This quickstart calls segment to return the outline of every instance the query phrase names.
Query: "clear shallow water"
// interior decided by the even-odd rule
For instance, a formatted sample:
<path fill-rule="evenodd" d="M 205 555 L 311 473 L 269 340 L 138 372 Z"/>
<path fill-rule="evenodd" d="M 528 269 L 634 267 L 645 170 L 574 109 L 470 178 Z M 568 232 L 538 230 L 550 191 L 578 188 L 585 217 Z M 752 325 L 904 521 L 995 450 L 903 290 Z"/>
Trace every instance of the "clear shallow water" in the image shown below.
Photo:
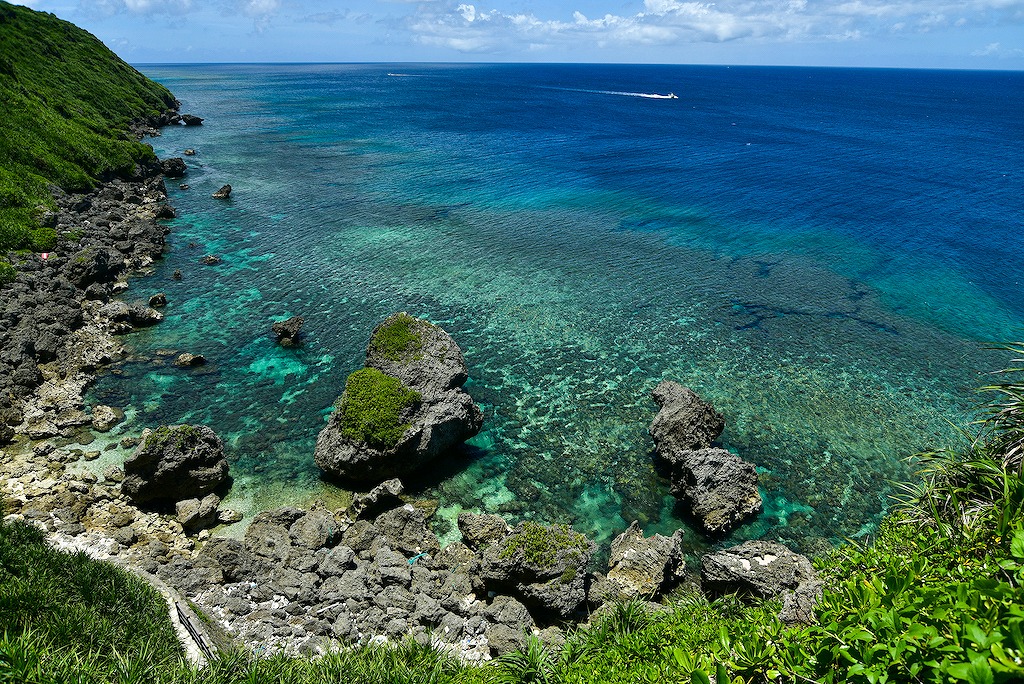
<path fill-rule="evenodd" d="M 404 65 L 145 66 L 207 125 L 168 130 L 153 143 L 160 156 L 177 156 L 191 146 L 189 191 L 170 190 L 181 217 L 172 223 L 171 251 L 152 276 L 136 281 L 132 296 L 168 293 L 167 323 L 129 337 L 138 356 L 97 383 L 92 400 L 135 408 L 125 432 L 180 421 L 206 422 L 228 440 L 236 483 L 227 503 L 250 510 L 320 498 L 342 502 L 346 494 L 322 482 L 312 459 L 314 439 L 349 372 L 360 367 L 370 329 L 392 311 L 405 310 L 443 325 L 461 343 L 470 369 L 469 390 L 485 410 L 485 429 L 464 452 L 411 484 L 424 497 L 439 500 L 441 534 L 460 509 L 567 522 L 604 541 L 638 518 L 648 531 L 668 532 L 683 524 L 664 479 L 653 468 L 647 427 L 656 410 L 649 391 L 665 377 L 694 387 L 727 416 L 723 444 L 759 465 L 767 511 L 728 540 L 765 536 L 814 552 L 826 542 L 866 533 L 886 510 L 891 481 L 907 479 L 906 455 L 954 439 L 946 419 L 962 419 L 980 374 L 1004 362 L 981 343 L 1021 337 L 1024 312 L 1020 270 L 1024 74 L 712 67 Z M 296 313 L 306 317 L 306 345 L 282 350 L 269 339 L 270 322 Z M 161 348 L 203 353 L 211 364 L 199 372 L 173 368 Z M 235 187 L 229 203 L 209 198 L 225 182 Z M 224 258 L 217 267 L 197 263 L 208 252 Z M 672 92 L 678 100 L 628 96 Z"/>

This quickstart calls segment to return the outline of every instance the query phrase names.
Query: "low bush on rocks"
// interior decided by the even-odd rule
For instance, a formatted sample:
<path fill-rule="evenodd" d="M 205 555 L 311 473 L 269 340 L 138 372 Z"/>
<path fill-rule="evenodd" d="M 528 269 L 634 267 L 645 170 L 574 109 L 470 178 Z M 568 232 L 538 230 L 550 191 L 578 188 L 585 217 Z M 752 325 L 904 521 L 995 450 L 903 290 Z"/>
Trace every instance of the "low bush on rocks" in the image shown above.
<path fill-rule="evenodd" d="M 345 436 L 355 440 L 363 440 L 376 448 L 386 449 L 396 445 L 409 424 L 400 422 L 403 412 L 419 403 L 422 398 L 420 393 L 408 388 L 399 380 L 372 368 L 364 368 L 352 373 L 347 380 L 345 390 L 339 402 L 338 409 L 342 415 L 342 431 Z"/>
<path fill-rule="evenodd" d="M 404 312 L 395 316 L 384 325 L 380 326 L 370 340 L 369 349 L 371 354 L 383 356 L 389 360 L 397 362 L 416 359 L 422 348 L 422 340 L 418 332 L 419 322 L 413 317 Z"/>

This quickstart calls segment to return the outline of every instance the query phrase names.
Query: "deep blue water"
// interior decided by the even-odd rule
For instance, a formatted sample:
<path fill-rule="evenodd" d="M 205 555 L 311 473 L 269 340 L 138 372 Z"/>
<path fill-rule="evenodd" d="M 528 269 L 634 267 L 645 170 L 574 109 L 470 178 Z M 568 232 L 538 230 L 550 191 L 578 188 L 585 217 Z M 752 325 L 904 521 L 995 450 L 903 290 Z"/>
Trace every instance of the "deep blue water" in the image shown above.
<path fill-rule="evenodd" d="M 423 498 L 438 500 L 440 533 L 461 509 L 566 522 L 605 540 L 638 518 L 649 531 L 669 531 L 683 524 L 664 479 L 653 469 L 647 426 L 656 412 L 649 391 L 663 378 L 678 379 L 707 397 L 727 416 L 723 444 L 759 465 L 767 512 L 729 540 L 765 536 L 814 552 L 827 542 L 869 532 L 889 505 L 890 483 L 909 478 L 906 456 L 956 439 L 946 420 L 964 420 L 982 374 L 1006 361 L 982 344 L 1024 336 L 1022 193 L 1024 189 L 1024 73 L 724 67 L 565 65 L 219 65 L 142 67 L 206 121 L 203 127 L 169 129 L 152 143 L 162 157 L 193 148 L 186 192 L 173 188 L 172 250 L 151 276 L 137 280 L 131 296 L 168 293 L 167 323 L 129 337 L 137 357 L 99 382 L 92 400 L 133 407 L 126 431 L 182 420 L 206 422 L 228 439 L 236 482 L 228 503 L 250 510 L 320 498 L 342 503 L 345 494 L 322 482 L 311 458 L 314 439 L 349 372 L 361 366 L 368 333 L 386 314 L 403 309 L 442 324 L 462 345 L 471 373 L 468 389 L 485 409 L 486 427 L 466 451 L 411 484 Z M 296 313 L 306 316 L 307 343 L 298 350 L 280 350 L 268 336 L 270 322 Z M 212 363 L 201 372 L 174 369 L 161 348 L 203 353 Z M 235 188 L 229 203 L 209 197 L 224 182 Z M 197 263 L 208 252 L 224 258 L 217 267 Z"/>

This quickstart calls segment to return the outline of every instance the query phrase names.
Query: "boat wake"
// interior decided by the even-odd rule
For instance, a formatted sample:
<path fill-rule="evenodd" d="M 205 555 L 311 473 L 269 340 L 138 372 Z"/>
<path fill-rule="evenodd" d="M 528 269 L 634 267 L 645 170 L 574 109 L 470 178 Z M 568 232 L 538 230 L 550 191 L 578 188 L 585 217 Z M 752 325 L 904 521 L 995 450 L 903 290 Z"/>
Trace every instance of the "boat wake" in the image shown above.
<path fill-rule="evenodd" d="M 570 92 L 577 92 L 597 94 L 636 97 L 652 99 L 678 99 L 678 96 L 671 92 L 667 94 L 604 90 L 548 87 L 548 89 L 558 90 Z"/>

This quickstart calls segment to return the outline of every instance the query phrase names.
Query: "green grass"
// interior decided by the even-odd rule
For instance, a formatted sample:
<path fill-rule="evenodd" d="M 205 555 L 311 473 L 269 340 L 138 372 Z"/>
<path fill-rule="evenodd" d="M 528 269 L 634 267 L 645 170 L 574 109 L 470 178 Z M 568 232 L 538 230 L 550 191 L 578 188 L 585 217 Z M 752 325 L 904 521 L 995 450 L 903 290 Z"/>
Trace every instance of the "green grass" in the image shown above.
<path fill-rule="evenodd" d="M 401 422 L 402 415 L 405 410 L 420 403 L 423 395 L 405 386 L 400 380 L 372 368 L 365 368 L 354 372 L 347 378 L 345 390 L 337 408 L 340 415 L 342 433 L 352 439 L 365 441 L 373 447 L 385 449 L 394 447 L 410 424 Z"/>
<path fill-rule="evenodd" d="M 510 559 L 520 555 L 527 562 L 541 568 L 546 568 L 555 565 L 560 553 L 573 554 L 578 559 L 587 548 L 587 540 L 583 535 L 562 524 L 546 526 L 533 521 L 525 521 L 520 528 L 504 540 L 504 547 L 498 556 L 503 559 Z"/>
<path fill-rule="evenodd" d="M 397 362 L 404 362 L 418 358 L 423 344 L 419 329 L 423 323 L 404 312 L 393 317 L 378 329 L 370 340 L 369 347 L 372 354 L 379 355 L 389 360 Z"/>
<path fill-rule="evenodd" d="M 174 669 L 182 665 L 180 648 L 167 617 L 167 606 L 157 592 L 139 579 L 108 564 L 97 562 L 80 553 L 72 554 L 54 550 L 45 545 L 43 533 L 25 522 L 0 523 L 0 682 L 43 682 L 78 681 L 71 675 L 82 669 L 101 675 L 96 681 L 118 681 L 116 673 L 125 668 Z"/>
<path fill-rule="evenodd" d="M 128 137 L 128 124 L 131 120 L 165 111 L 175 103 L 171 93 L 130 67 L 89 33 L 53 16 L 0 1 L 0 252 L 16 249 L 48 250 L 53 246 L 55 234 L 37 223 L 41 211 L 55 206 L 47 186 L 56 185 L 70 192 L 92 189 L 100 180 L 129 176 L 137 163 L 156 159 L 151 148 Z"/>

